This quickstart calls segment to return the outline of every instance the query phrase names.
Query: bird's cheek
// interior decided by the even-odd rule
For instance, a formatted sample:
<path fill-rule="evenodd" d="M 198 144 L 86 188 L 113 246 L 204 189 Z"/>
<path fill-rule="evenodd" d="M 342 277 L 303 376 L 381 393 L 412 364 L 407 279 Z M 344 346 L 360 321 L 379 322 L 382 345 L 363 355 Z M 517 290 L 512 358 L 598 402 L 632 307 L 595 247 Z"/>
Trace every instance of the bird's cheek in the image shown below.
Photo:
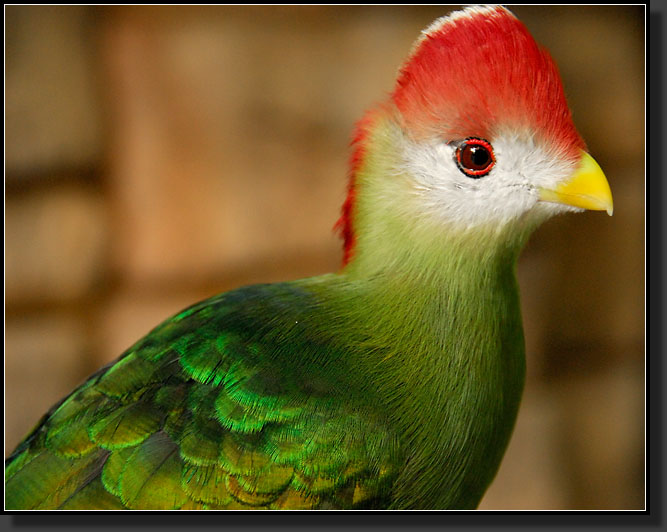
<path fill-rule="evenodd" d="M 603 172 L 595 160 L 586 151 L 582 153 L 578 168 L 566 181 L 553 188 L 540 187 L 539 192 L 540 201 L 556 203 L 592 210 L 605 210 L 611 216 L 613 212 L 613 200 L 609 184 Z"/>

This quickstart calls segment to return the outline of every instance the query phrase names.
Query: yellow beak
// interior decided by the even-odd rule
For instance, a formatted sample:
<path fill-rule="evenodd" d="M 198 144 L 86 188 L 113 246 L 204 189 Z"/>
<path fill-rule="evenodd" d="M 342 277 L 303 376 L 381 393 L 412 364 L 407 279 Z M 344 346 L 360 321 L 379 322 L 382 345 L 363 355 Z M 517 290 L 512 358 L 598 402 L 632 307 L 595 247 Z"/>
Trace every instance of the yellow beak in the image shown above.
<path fill-rule="evenodd" d="M 597 162 L 587 153 L 582 151 L 579 167 L 572 175 L 569 180 L 557 186 L 555 190 L 539 188 L 540 201 L 558 203 L 591 210 L 606 210 L 609 215 L 613 215 L 613 200 L 609 184 L 603 172 Z"/>

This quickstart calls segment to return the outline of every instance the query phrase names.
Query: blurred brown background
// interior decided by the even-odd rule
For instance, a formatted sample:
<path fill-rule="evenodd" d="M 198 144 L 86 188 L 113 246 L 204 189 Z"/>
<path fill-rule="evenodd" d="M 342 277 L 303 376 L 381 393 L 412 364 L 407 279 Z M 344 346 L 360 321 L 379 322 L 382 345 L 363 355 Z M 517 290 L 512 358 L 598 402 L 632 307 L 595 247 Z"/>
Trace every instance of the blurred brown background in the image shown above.
<path fill-rule="evenodd" d="M 345 195 L 348 147 L 352 126 L 366 108 L 384 97 L 419 31 L 452 8 L 435 6 L 335 7 L 92 7 L 6 6 L 5 419 L 7 455 L 51 404 L 165 318 L 194 301 L 244 284 L 300 278 L 338 269 L 341 244 L 331 230 Z M 482 503 L 482 509 L 639 509 L 644 508 L 644 6 L 517 6 L 513 10 L 558 61 L 577 125 L 609 179 L 615 199 L 614 217 L 597 212 L 566 216 L 550 221 L 533 236 L 519 266 L 528 356 L 528 380 L 517 428 L 498 476 Z"/>

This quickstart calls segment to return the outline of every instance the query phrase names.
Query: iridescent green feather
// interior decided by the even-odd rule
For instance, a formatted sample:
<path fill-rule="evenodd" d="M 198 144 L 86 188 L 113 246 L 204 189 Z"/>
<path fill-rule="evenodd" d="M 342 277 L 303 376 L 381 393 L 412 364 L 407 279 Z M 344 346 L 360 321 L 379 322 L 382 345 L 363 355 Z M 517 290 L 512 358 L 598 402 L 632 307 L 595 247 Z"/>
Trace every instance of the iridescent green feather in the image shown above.
<path fill-rule="evenodd" d="M 191 500 L 204 503 L 223 506 L 231 502 L 232 498 L 226 486 L 226 480 L 229 473 L 216 464 L 204 465 L 186 464 L 181 475 L 181 485 L 183 489 L 188 495 Z"/>
<path fill-rule="evenodd" d="M 124 504 L 131 509 L 178 509 L 188 500 L 187 493 L 181 488 L 182 462 L 178 454 L 178 447 L 164 432 L 156 432 L 137 447 L 124 464 L 121 474 L 119 484 L 120 497 Z"/>
<path fill-rule="evenodd" d="M 7 466 L 8 508 L 62 507 L 68 509 L 94 508 L 113 509 L 339 507 L 351 504 L 355 478 L 364 476 L 365 465 L 385 458 L 366 456 L 366 449 L 356 444 L 375 424 L 346 420 L 350 412 L 344 404 L 351 388 L 328 385 L 313 360 L 302 360 L 313 371 L 291 370 L 284 362 L 296 356 L 326 356 L 331 347 L 311 342 L 298 335 L 286 335 L 276 343 L 271 331 L 262 330 L 266 312 L 280 312 L 258 302 L 270 302 L 276 290 L 294 299 L 293 310 L 306 303 L 304 292 L 296 287 L 266 285 L 242 289 L 194 306 L 161 325 L 127 351 L 117 362 L 98 372 L 53 410 L 9 459 Z M 229 310 L 233 302 L 237 312 Z"/>
<path fill-rule="evenodd" d="M 121 494 L 120 485 L 120 480 L 123 469 L 128 460 L 135 450 L 135 447 L 126 447 L 112 451 L 104 465 L 101 478 L 104 488 L 113 495 L 120 498 Z"/>
<path fill-rule="evenodd" d="M 73 495 L 93 479 L 99 476 L 108 452 L 101 448 L 80 458 L 72 459 L 56 455 L 47 450 L 41 452 L 6 479 L 5 490 L 5 504 L 7 509 L 54 509 L 65 503 L 69 497 Z"/>
<path fill-rule="evenodd" d="M 113 494 L 106 489 L 100 477 L 96 476 L 91 482 L 68 498 L 64 503 L 60 505 L 59 509 L 64 510 L 84 510 L 92 508 L 103 510 L 124 510 L 125 508 L 119 497 Z"/>

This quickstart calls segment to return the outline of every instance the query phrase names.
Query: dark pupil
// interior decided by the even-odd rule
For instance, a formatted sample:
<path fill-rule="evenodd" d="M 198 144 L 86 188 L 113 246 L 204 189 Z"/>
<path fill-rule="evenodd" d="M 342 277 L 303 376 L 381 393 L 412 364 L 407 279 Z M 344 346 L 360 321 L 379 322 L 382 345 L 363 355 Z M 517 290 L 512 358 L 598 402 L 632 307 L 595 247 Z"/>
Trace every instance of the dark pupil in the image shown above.
<path fill-rule="evenodd" d="M 464 148 L 462 160 L 463 165 L 467 168 L 475 170 L 481 170 L 488 166 L 490 159 L 490 154 L 485 147 L 474 145 L 469 145 Z"/>

